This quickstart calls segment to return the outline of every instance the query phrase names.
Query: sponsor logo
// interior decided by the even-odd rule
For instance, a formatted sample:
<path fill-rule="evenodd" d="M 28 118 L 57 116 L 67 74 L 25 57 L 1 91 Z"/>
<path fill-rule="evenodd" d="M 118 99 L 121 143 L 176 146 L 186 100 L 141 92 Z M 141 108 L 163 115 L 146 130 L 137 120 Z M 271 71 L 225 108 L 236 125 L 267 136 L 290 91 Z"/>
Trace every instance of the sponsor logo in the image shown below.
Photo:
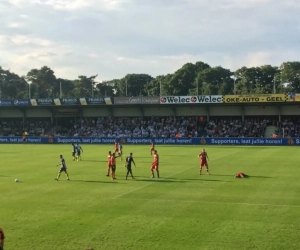
<path fill-rule="evenodd" d="M 14 105 L 19 106 L 29 105 L 29 100 L 27 99 L 23 99 L 25 100 L 14 100 Z"/>
<path fill-rule="evenodd" d="M 268 95 L 227 95 L 223 96 L 223 102 L 226 103 L 258 103 L 277 102 L 284 102 L 287 100 L 287 96 L 284 94 L 270 94 Z"/>
<path fill-rule="evenodd" d="M 0 106 L 9 106 L 13 105 L 13 101 L 11 100 L 0 100 Z"/>
<path fill-rule="evenodd" d="M 78 104 L 78 99 L 74 98 L 64 98 L 63 100 L 62 98 L 62 103 L 65 104 L 71 105 L 74 104 Z"/>
<path fill-rule="evenodd" d="M 143 97 L 142 101 L 144 105 L 145 104 L 159 104 L 160 102 L 160 98 L 158 97 Z"/>
<path fill-rule="evenodd" d="M 158 97 L 117 97 L 115 98 L 114 99 L 114 104 L 159 104 L 160 102 L 160 98 Z"/>
<path fill-rule="evenodd" d="M 46 99 L 37 99 L 38 104 L 41 105 L 52 105 L 53 103 L 53 99 L 49 99 L 45 98 Z"/>
<path fill-rule="evenodd" d="M 221 95 L 211 95 L 209 96 L 165 96 L 160 98 L 160 103 L 163 104 L 185 104 L 204 103 L 222 103 L 222 99 L 223 100 Z"/>
<path fill-rule="evenodd" d="M 87 98 L 87 103 L 90 104 L 103 104 L 105 102 L 104 99 L 105 98 Z"/>

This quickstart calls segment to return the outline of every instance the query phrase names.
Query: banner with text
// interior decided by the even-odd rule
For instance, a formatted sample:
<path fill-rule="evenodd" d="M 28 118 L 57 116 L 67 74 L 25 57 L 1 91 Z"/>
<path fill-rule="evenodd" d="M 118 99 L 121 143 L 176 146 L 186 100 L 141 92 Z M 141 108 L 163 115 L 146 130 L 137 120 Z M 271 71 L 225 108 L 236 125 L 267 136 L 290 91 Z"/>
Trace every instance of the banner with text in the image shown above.
<path fill-rule="evenodd" d="M 112 105 L 112 99 L 109 97 L 105 97 L 107 98 L 80 98 L 79 100 L 81 105 Z"/>
<path fill-rule="evenodd" d="M 0 106 L 14 106 L 14 100 L 0 100 Z"/>
<path fill-rule="evenodd" d="M 223 102 L 222 95 L 204 95 L 202 96 L 164 96 L 160 97 L 160 104 L 194 104 L 205 103 L 221 103 Z"/>
<path fill-rule="evenodd" d="M 48 98 L 29 99 L 7 100 L 0 100 L 0 106 L 6 106 L 4 107 L 15 106 L 64 106 L 85 105 L 113 105 L 112 98 L 108 97 L 103 98 L 101 97 L 99 98 L 54 98 L 56 99 Z"/>
<path fill-rule="evenodd" d="M 26 139 L 28 144 L 70 144 L 74 143 L 85 144 L 114 144 L 115 139 L 116 140 L 124 145 L 129 144 L 144 145 L 142 144 L 150 145 L 151 141 L 158 145 L 236 145 L 253 146 L 258 145 L 275 146 L 300 145 L 300 138 L 287 139 L 287 138 L 280 139 L 276 138 L 116 138 L 107 138 L 85 137 L 56 137 L 52 138 L 42 137 L 29 137 Z M 0 144 L 4 144 L 23 143 L 22 137 L 0 137 Z"/>
<path fill-rule="evenodd" d="M 158 97 L 114 97 L 114 104 L 134 104 L 160 104 L 160 98 Z"/>
<path fill-rule="evenodd" d="M 259 103 L 282 102 L 286 102 L 288 98 L 287 95 L 283 94 L 268 94 L 264 95 L 224 95 L 223 98 L 223 103 Z"/>

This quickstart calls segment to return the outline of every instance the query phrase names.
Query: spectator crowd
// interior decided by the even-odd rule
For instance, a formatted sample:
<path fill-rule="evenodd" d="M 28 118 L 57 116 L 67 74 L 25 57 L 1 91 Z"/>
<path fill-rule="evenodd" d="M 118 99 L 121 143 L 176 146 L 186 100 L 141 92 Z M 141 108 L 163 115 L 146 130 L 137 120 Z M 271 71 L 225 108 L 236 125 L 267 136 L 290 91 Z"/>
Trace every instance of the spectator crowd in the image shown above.
<path fill-rule="evenodd" d="M 115 118 L 102 117 L 104 118 L 88 118 L 82 119 L 69 125 L 68 128 L 62 129 L 63 132 L 55 135 L 58 136 L 74 136 L 97 137 L 163 137 L 167 138 L 174 137 L 198 137 L 200 125 L 199 118 L 195 117 L 137 117 Z"/>
<path fill-rule="evenodd" d="M 51 136 L 90 137 L 109 137 L 113 138 L 128 137 L 161 137 L 165 138 L 184 137 L 265 137 L 266 127 L 270 125 L 276 127 L 276 136 L 281 137 L 293 137 L 298 136 L 300 129 L 300 119 L 294 118 L 283 118 L 280 123 L 277 119 L 269 118 L 245 118 L 243 122 L 241 118 L 229 118 L 213 117 L 208 121 L 201 117 L 192 117 L 106 117 L 77 119 L 73 118 L 66 118 L 62 126 L 55 126 L 51 124 L 50 119 L 28 119 L 25 121 L 17 119 L 4 119 L 0 120 L 0 136 L 20 136 L 24 131 L 28 132 L 29 136 L 41 136 L 50 131 L 55 131 Z M 51 130 L 52 127 L 56 127 L 56 129 Z"/>
<path fill-rule="evenodd" d="M 292 137 L 298 137 L 300 133 L 300 119 L 296 118 L 285 118 L 287 119 L 282 119 L 282 121 L 277 123 L 276 128 L 277 126 L 276 133 L 279 137 L 283 137 L 287 138 Z"/>
<path fill-rule="evenodd" d="M 1 119 L 0 122 L 0 136 L 21 136 L 24 131 L 26 131 L 29 135 L 34 136 L 39 136 L 43 135 L 51 128 L 51 124 L 50 119 L 32 118 L 34 119 L 26 119 L 24 122 L 23 119 Z"/>
<path fill-rule="evenodd" d="M 63 130 L 65 131 L 56 135 L 65 136 L 106 137 L 161 137 L 165 138 L 176 137 L 258 137 L 265 137 L 266 127 L 270 125 L 278 127 L 277 128 L 278 137 L 283 135 L 278 132 L 282 126 L 285 128 L 285 137 L 296 135 L 295 131 L 297 127 L 297 120 L 293 120 L 287 119 L 280 123 L 279 123 L 277 119 L 269 118 L 245 118 L 243 122 L 241 118 L 212 118 L 207 122 L 204 118 L 203 120 L 198 117 L 127 117 L 125 118 L 86 118 L 73 123 Z"/>
<path fill-rule="evenodd" d="M 236 118 L 230 119 L 225 118 L 221 119 L 215 119 L 208 122 L 205 128 L 205 135 L 209 137 L 265 137 L 265 132 L 267 125 L 270 125 L 275 121 L 264 118 L 257 118 L 245 119 L 243 122 L 241 118 Z"/>

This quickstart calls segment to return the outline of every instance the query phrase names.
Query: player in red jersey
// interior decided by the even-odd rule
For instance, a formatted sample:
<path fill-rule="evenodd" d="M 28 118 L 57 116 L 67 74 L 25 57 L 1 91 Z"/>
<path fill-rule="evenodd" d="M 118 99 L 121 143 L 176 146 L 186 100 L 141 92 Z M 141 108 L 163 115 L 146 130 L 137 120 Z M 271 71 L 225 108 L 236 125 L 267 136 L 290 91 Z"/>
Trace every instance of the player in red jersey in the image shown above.
<path fill-rule="evenodd" d="M 4 247 L 4 243 L 5 237 L 3 229 L 0 227 L 0 249 L 3 250 Z"/>
<path fill-rule="evenodd" d="M 151 141 L 150 155 L 151 154 L 152 156 L 152 152 L 156 151 L 155 150 L 155 145 L 153 141 Z"/>
<path fill-rule="evenodd" d="M 111 179 L 114 180 L 116 179 L 115 175 L 116 169 L 116 158 L 120 157 L 121 156 L 116 156 L 114 152 L 111 156 Z"/>
<path fill-rule="evenodd" d="M 204 148 L 201 153 L 198 155 L 198 159 L 199 158 L 201 159 L 200 166 L 199 175 L 201 175 L 203 166 L 207 167 L 206 168 L 207 173 L 209 176 L 208 161 L 209 160 L 207 152 L 206 152 Z"/>
<path fill-rule="evenodd" d="M 152 174 L 151 178 L 152 178 L 156 177 L 154 175 L 154 169 L 155 169 L 157 174 L 157 178 L 159 178 L 159 156 L 157 152 L 157 150 L 155 150 L 154 153 L 154 158 L 153 162 L 151 166 L 151 174 Z"/>
<path fill-rule="evenodd" d="M 114 153 L 117 153 L 119 150 L 119 145 L 117 141 L 115 139 L 114 146 Z"/>
<path fill-rule="evenodd" d="M 107 166 L 107 175 L 105 176 L 109 177 L 110 176 L 111 164 L 111 155 L 112 157 L 111 151 L 108 152 L 108 156 L 107 161 L 108 159 Z"/>
<path fill-rule="evenodd" d="M 245 178 L 249 177 L 249 176 L 243 173 L 239 173 L 235 175 L 235 178 Z"/>

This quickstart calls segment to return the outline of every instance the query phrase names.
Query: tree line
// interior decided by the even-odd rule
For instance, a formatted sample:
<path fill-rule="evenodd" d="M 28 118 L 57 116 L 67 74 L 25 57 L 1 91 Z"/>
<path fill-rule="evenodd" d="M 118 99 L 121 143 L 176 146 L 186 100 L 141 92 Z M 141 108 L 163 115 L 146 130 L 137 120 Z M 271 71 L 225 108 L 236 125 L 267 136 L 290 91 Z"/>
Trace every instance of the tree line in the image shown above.
<path fill-rule="evenodd" d="M 128 74 L 120 79 L 116 79 L 99 82 L 96 81 L 97 75 L 89 76 L 79 75 L 77 79 L 73 80 L 59 78 L 51 68 L 44 66 L 39 69 L 32 69 L 24 76 L 20 76 L 10 71 L 0 67 L 0 99 L 54 98 L 60 97 L 64 98 L 71 97 L 105 97 L 138 96 L 176 96 L 199 95 L 216 95 L 249 94 L 292 93 L 300 93 L 300 62 L 284 62 L 278 67 L 269 65 L 265 65 L 258 67 L 243 67 L 233 72 L 220 66 L 216 67 L 212 67 L 206 63 L 200 61 L 195 63 L 188 63 L 183 66 L 172 74 L 162 75 L 155 77 L 145 74 Z"/>

